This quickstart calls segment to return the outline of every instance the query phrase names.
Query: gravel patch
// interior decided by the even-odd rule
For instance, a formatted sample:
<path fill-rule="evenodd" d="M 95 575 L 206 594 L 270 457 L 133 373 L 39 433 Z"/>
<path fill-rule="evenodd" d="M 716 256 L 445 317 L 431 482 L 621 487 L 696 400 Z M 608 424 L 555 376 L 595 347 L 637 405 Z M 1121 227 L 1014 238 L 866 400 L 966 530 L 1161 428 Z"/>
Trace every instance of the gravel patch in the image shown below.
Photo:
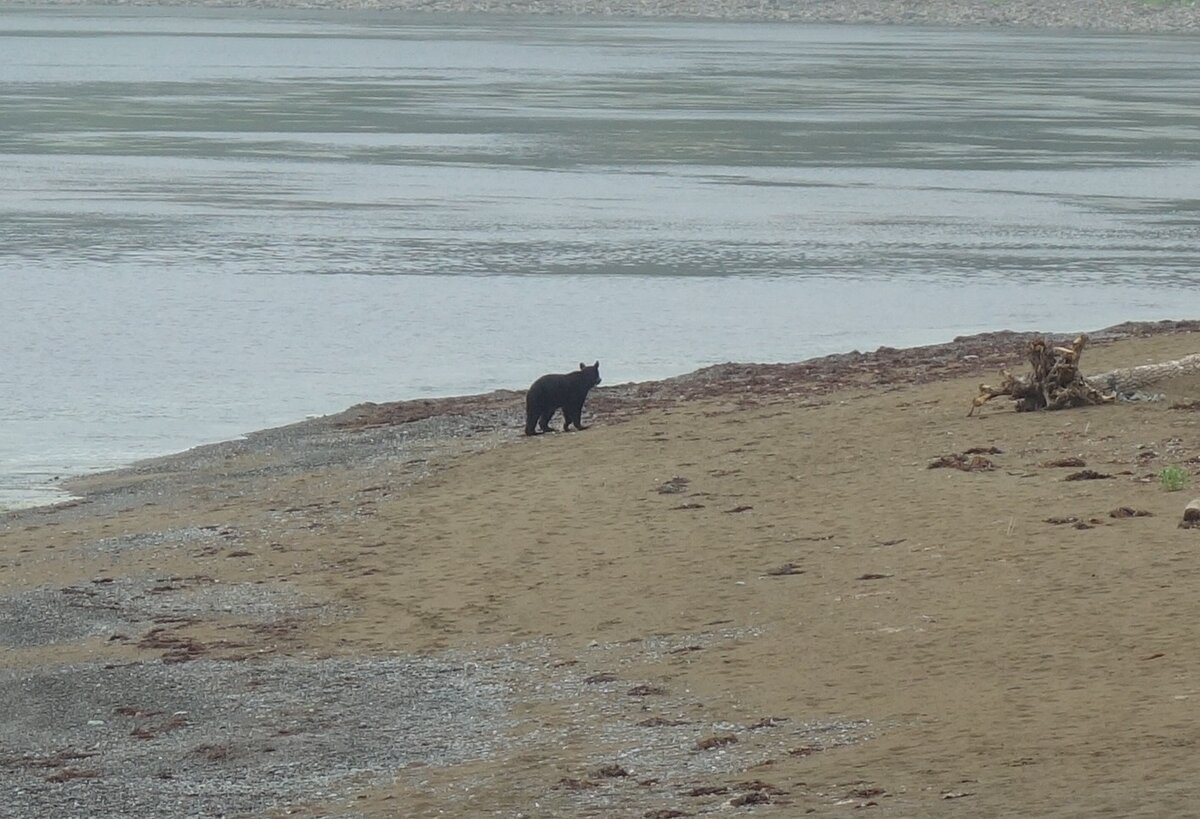
<path fill-rule="evenodd" d="M 41 587 L 0 597 L 0 648 L 24 648 L 73 642 L 94 637 L 108 637 L 127 625 L 128 621 L 116 610 L 88 605 L 86 599 L 77 600 L 62 589 Z"/>
<path fill-rule="evenodd" d="M 3 815 L 15 819 L 38 817 L 211 817 L 251 813 L 308 800 L 337 799 L 413 763 L 444 765 L 493 753 L 506 733 L 508 686 L 495 669 L 468 668 L 420 658 L 303 660 L 291 659 L 236 663 L 202 660 L 184 665 L 144 663 L 116 667 L 91 664 L 28 672 L 0 672 L 0 773 L 5 781 Z"/>
<path fill-rule="evenodd" d="M 160 548 L 175 548 L 200 546 L 237 541 L 237 533 L 232 529 L 213 526 L 187 527 L 154 532 L 134 534 L 97 540 L 83 545 L 80 550 L 86 553 L 119 554 L 133 550 Z"/>
<path fill-rule="evenodd" d="M 309 803 L 344 804 L 364 788 L 388 783 L 396 775 L 423 777 L 425 769 L 533 749 L 556 749 L 588 737 L 588 756 L 577 772 L 552 788 L 544 807 L 604 814 L 654 806 L 718 812 L 730 797 L 763 789 L 721 790 L 756 764 L 791 753 L 805 755 L 869 740 L 875 731 L 867 719 L 754 714 L 739 722 L 711 720 L 694 694 L 638 677 L 639 666 L 684 654 L 696 656 L 723 643 L 760 637 L 757 629 L 730 629 L 711 633 L 593 645 L 571 658 L 553 641 L 534 641 L 481 652 L 449 652 L 435 657 L 325 658 L 292 657 L 227 661 L 92 663 L 0 672 L 0 773 L 8 789 L 3 815 L 15 819 L 42 817 L 240 816 Z M 549 703 L 558 709 L 555 719 L 519 717 Z M 470 772 L 455 781 L 470 790 Z"/>
<path fill-rule="evenodd" d="M 188 578 L 140 576 L 105 579 L 88 584 L 62 587 L 40 587 L 0 596 L 0 648 L 49 646 L 92 638 L 114 638 L 162 622 L 225 619 L 246 623 L 269 624 L 300 617 L 323 620 L 336 616 L 337 609 L 284 586 L 252 583 L 221 583 L 203 575 Z"/>

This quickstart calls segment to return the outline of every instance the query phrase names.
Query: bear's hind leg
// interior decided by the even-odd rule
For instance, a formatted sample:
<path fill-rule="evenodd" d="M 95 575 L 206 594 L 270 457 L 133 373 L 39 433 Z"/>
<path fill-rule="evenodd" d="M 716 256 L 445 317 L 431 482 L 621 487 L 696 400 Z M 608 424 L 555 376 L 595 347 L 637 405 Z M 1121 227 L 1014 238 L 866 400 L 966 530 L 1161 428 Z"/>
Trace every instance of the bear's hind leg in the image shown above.
<path fill-rule="evenodd" d="M 555 408 L 551 408 L 550 410 L 542 413 L 539 420 L 539 424 L 542 432 L 548 432 L 552 431 L 550 427 L 550 421 L 555 412 Z"/>

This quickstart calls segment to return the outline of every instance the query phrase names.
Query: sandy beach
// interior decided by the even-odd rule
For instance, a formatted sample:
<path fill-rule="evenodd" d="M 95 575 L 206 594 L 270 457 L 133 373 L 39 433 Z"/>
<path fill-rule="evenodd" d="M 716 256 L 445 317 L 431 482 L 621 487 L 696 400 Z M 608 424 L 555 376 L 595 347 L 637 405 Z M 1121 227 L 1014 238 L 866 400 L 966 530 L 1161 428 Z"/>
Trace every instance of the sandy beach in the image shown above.
<path fill-rule="evenodd" d="M 1197 573 L 1188 569 L 1200 533 L 1177 526 L 1196 489 L 1195 377 L 1158 384 L 1163 398 L 1047 413 L 1017 413 L 1001 398 L 967 418 L 977 387 L 1005 363 L 1020 369 L 1026 335 L 991 334 L 928 348 L 855 353 L 791 365 L 723 365 L 668 381 L 598 388 L 585 411 L 590 430 L 527 439 L 520 432 L 520 391 L 440 401 L 363 405 L 333 416 L 75 481 L 79 501 L 6 515 L 0 524 L 0 766 L 10 787 L 3 815 L 601 816 L 850 815 L 867 808 L 881 815 L 1167 816 L 1193 811 L 1199 654 L 1186 634 L 1200 613 Z M 1196 326 L 1167 324 L 1097 333 L 1084 358 L 1088 372 L 1173 359 L 1196 352 Z M 988 469 L 929 468 L 940 456 L 976 450 Z M 1183 491 L 1166 491 L 1158 473 L 1173 465 L 1193 476 Z"/>

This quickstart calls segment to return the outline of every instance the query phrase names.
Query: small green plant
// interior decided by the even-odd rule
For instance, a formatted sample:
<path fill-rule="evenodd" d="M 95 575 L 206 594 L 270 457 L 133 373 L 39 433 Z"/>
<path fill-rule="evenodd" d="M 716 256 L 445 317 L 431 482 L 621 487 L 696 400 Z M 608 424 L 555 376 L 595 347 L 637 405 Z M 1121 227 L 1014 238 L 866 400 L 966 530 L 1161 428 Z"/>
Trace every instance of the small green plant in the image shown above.
<path fill-rule="evenodd" d="M 1188 471 L 1178 466 L 1169 466 L 1163 468 L 1160 473 L 1159 477 L 1164 490 L 1169 491 L 1178 491 L 1184 488 L 1188 481 L 1189 475 Z"/>

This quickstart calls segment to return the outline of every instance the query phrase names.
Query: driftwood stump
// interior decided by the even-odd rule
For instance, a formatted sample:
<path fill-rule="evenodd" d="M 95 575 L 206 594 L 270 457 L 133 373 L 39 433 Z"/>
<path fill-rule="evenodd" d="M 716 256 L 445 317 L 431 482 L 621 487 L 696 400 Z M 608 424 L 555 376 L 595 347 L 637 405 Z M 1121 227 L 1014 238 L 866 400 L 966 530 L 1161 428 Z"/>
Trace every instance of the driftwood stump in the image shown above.
<path fill-rule="evenodd" d="M 973 401 L 968 417 L 991 399 L 1000 396 L 1010 396 L 1015 400 L 1017 412 L 1053 410 L 1086 405 L 1107 403 L 1115 400 L 1115 393 L 1103 393 L 1079 372 L 1081 356 L 1088 339 L 1085 334 L 1080 334 L 1069 347 L 1055 347 L 1043 338 L 1028 343 L 1027 356 L 1033 371 L 1027 376 L 1017 376 L 1005 368 L 1001 372 L 1002 380 L 998 387 L 981 383 L 979 394 Z"/>

